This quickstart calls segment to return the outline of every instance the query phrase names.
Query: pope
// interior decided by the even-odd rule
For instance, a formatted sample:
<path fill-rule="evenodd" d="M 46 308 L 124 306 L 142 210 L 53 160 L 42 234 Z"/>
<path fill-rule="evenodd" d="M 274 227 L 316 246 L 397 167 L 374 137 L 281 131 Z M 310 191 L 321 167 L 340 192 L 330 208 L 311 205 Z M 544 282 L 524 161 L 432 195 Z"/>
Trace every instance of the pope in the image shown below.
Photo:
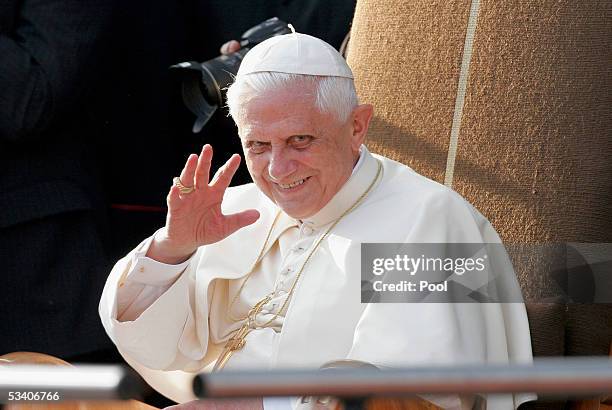
<path fill-rule="evenodd" d="M 340 54 L 324 41 L 297 32 L 268 39 L 249 51 L 227 93 L 229 111 L 238 128 L 246 162 L 254 183 L 228 188 L 241 159 L 237 153 L 210 178 L 212 147 L 206 144 L 199 155 L 192 154 L 169 190 L 166 225 L 116 264 L 107 281 L 100 304 L 100 314 L 106 330 L 126 360 L 156 389 L 178 402 L 193 400 L 190 382 L 194 372 L 239 369 L 319 368 L 357 363 L 382 369 L 407 366 L 502 363 L 531 363 L 532 355 L 526 315 L 523 303 L 361 303 L 361 243 L 500 243 L 499 237 L 486 219 L 457 193 L 388 158 L 372 154 L 363 145 L 373 113 L 372 105 L 358 103 L 352 72 Z M 490 409 L 515 409 L 527 396 L 499 395 L 487 397 L 467 397 L 460 395 L 424 397 L 441 407 L 462 409 L 485 403 Z M 260 408 L 308 406 L 301 400 L 286 398 L 241 402 L 240 407 Z"/>

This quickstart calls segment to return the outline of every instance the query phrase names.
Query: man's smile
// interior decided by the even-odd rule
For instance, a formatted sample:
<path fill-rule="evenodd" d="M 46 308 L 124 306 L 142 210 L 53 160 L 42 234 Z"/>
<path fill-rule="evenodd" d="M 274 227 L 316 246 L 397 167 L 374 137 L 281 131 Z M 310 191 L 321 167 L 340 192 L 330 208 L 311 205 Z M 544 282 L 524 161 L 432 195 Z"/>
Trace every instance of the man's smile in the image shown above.
<path fill-rule="evenodd" d="M 278 183 L 274 183 L 273 181 L 273 184 L 281 190 L 285 192 L 289 191 L 293 191 L 296 190 L 295 188 L 299 187 L 304 184 L 304 183 L 310 179 L 310 177 L 305 177 L 307 178 L 300 179 L 290 183 L 286 184 Z"/>

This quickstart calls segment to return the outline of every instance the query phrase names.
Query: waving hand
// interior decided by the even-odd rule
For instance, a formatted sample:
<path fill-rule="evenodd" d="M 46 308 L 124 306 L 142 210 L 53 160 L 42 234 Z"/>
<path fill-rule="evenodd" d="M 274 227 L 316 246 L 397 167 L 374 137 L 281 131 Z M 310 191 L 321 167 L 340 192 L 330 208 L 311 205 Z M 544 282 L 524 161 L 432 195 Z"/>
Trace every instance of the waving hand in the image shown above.
<path fill-rule="evenodd" d="M 190 193 L 181 193 L 181 189 L 176 184 L 172 186 L 167 198 L 168 210 L 165 227 L 158 231 L 147 253 L 148 256 L 161 262 L 175 264 L 186 260 L 200 246 L 215 243 L 227 237 L 239 229 L 255 222 L 259 217 L 258 211 L 251 209 L 225 216 L 221 211 L 221 205 L 225 191 L 229 185 L 240 163 L 240 156 L 235 154 L 220 168 L 209 183 L 209 176 L 213 152 L 211 146 L 207 144 L 203 148 L 200 155 L 191 154 L 188 159 L 180 175 L 180 183 L 187 188 L 194 187 Z"/>

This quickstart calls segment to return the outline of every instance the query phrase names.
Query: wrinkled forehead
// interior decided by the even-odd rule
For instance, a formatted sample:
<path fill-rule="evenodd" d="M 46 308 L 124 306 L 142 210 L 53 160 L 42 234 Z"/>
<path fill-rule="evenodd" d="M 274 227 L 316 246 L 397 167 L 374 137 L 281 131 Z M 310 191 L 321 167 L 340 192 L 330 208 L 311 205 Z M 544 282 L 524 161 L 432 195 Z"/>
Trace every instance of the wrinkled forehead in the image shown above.
<path fill-rule="evenodd" d="M 322 113 L 308 100 L 302 101 L 298 98 L 284 100 L 277 98 L 271 100 L 251 101 L 244 109 L 240 120 L 236 122 L 238 129 L 241 138 L 257 138 L 263 140 L 278 138 L 283 139 L 293 135 L 315 135 L 320 133 L 320 128 L 329 122 L 329 116 Z"/>
<path fill-rule="evenodd" d="M 316 101 L 316 96 L 311 87 L 301 87 L 298 85 L 293 85 L 281 88 L 270 89 L 263 91 L 254 91 L 251 93 L 245 94 L 245 98 L 241 99 L 240 106 L 240 115 L 235 120 L 239 129 L 247 127 L 262 126 L 270 125 L 279 122 L 314 121 L 314 122 L 323 120 L 326 115 L 317 108 Z"/>

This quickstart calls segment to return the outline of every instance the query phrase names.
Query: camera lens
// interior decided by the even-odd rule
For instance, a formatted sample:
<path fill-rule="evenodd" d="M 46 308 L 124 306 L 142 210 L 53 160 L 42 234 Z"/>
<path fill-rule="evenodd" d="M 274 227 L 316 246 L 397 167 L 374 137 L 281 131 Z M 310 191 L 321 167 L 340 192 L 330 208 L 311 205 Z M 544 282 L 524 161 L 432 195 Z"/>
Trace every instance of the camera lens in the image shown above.
<path fill-rule="evenodd" d="M 210 60 L 201 63 L 197 62 L 185 62 L 174 65 L 169 68 L 180 72 L 183 77 L 182 88 L 183 100 L 188 109 L 197 117 L 193 129 L 194 134 L 199 132 L 219 107 L 223 107 L 226 103 L 226 92 L 228 87 L 232 82 L 245 55 L 252 47 L 268 38 L 277 35 L 287 34 L 291 32 L 289 25 L 275 17 L 273 17 L 246 31 L 242 36 L 241 49 L 228 55 L 222 55 Z"/>
<path fill-rule="evenodd" d="M 226 92 L 227 88 L 232 82 L 236 74 L 244 56 L 248 52 L 249 48 L 243 48 L 229 55 L 222 55 L 211 60 L 205 62 L 201 64 L 202 74 L 202 84 L 204 88 L 203 93 L 205 99 L 212 105 L 216 105 L 220 107 L 224 106 L 226 101 Z"/>

